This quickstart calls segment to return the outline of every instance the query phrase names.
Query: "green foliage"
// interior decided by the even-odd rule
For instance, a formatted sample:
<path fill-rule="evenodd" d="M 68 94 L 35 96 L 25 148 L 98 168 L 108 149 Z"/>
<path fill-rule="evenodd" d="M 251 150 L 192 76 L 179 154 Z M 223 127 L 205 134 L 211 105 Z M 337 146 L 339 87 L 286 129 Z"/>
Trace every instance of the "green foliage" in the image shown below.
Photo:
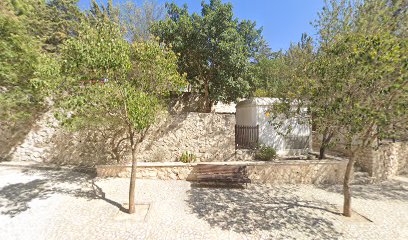
<path fill-rule="evenodd" d="M 254 73 L 256 78 L 255 85 L 255 91 L 254 95 L 260 97 L 275 97 L 285 99 L 293 99 L 293 95 L 287 94 L 287 90 L 293 88 L 294 84 L 296 89 L 297 82 L 301 82 L 308 78 L 308 64 L 313 61 L 314 55 L 314 50 L 312 38 L 305 34 L 302 34 L 301 41 L 297 44 L 291 44 L 290 48 L 284 53 L 280 52 L 272 53 L 269 57 L 265 56 L 259 58 L 254 68 Z"/>
<path fill-rule="evenodd" d="M 187 152 L 183 152 L 179 159 L 180 162 L 187 163 L 191 163 L 196 161 L 196 156 L 192 153 L 190 153 L 186 151 Z"/>
<path fill-rule="evenodd" d="M 185 86 L 185 79 L 177 73 L 177 57 L 171 50 L 155 41 L 137 42 L 131 44 L 125 40 L 118 24 L 103 17 L 99 19 L 92 15 L 90 20 L 82 23 L 77 37 L 66 41 L 62 51 L 63 55 L 62 73 L 66 76 L 62 83 L 55 85 L 59 94 L 58 106 L 62 109 L 58 116 L 69 129 L 116 129 L 121 132 L 125 129 L 133 150 L 135 143 L 133 137 L 143 138 L 148 128 L 154 123 L 162 108 L 162 97 L 168 95 L 170 91 L 178 91 L 181 86 Z"/>
<path fill-rule="evenodd" d="M 128 104 L 133 105 L 138 98 L 148 102 L 141 93 L 135 90 L 126 78 L 131 66 L 130 57 L 130 46 L 121 36 L 116 24 L 104 21 L 100 21 L 96 24 L 83 24 L 77 38 L 73 38 L 67 41 L 63 49 L 63 61 L 62 72 L 67 76 L 64 80 L 64 84 L 60 90 L 62 95 L 59 105 L 66 111 L 73 112 L 65 119 L 65 123 L 74 128 L 87 127 L 101 127 L 115 123 L 117 124 L 125 122 L 135 126 L 144 125 L 144 120 L 139 123 L 133 123 L 129 121 L 137 120 L 134 110 L 130 115 Z M 143 109 L 136 105 L 136 109 Z M 101 81 L 106 78 L 108 82 Z"/>
<path fill-rule="evenodd" d="M 150 32 L 152 25 L 156 22 L 165 18 L 165 12 L 164 5 L 158 3 L 154 0 L 146 0 L 142 3 L 138 4 L 132 1 L 128 1 L 120 5 L 120 25 L 124 28 L 125 34 L 125 38 L 132 42 L 139 41 L 144 41 L 150 39 L 152 34 Z"/>
<path fill-rule="evenodd" d="M 123 79 L 131 67 L 130 56 L 130 45 L 123 39 L 118 27 L 115 23 L 100 21 L 94 24 L 86 23 L 82 24 L 78 33 L 78 37 L 69 39 L 64 46 L 62 50 L 63 59 L 63 73 L 69 76 L 79 76 L 79 80 L 98 80 L 102 78 L 107 78 L 111 80 L 118 80 Z"/>
<path fill-rule="evenodd" d="M 315 108 L 316 118 L 329 118 L 334 124 L 347 129 L 347 137 L 359 136 L 365 140 L 368 136 L 381 136 L 382 132 L 401 122 L 408 123 L 407 112 L 402 106 L 407 103 L 407 69 L 403 67 L 406 63 L 407 41 L 402 41 L 391 34 L 371 35 L 349 34 L 337 39 L 336 43 L 326 49 L 327 56 L 320 56 L 316 63 L 316 68 L 322 72 L 320 76 L 324 83 L 320 82 L 314 95 L 325 93 L 332 95 L 326 99 L 325 108 Z M 323 86 L 327 89 L 322 90 Z"/>
<path fill-rule="evenodd" d="M 10 3 L 8 5 L 13 12 L 26 23 L 27 29 L 29 34 L 39 40 L 40 40 L 42 49 L 43 50 L 49 53 L 59 52 L 59 49 L 61 45 L 66 39 L 75 34 L 77 26 L 82 16 L 77 5 L 78 0 L 52 0 L 48 1 L 38 0 L 5 0 Z"/>
<path fill-rule="evenodd" d="M 31 113 L 30 108 L 36 108 L 38 100 L 35 92 L 32 87 L 31 82 L 35 75 L 38 65 L 38 60 L 40 56 L 38 49 L 39 44 L 36 40 L 31 38 L 28 32 L 25 22 L 11 11 L 5 3 L 0 3 L 0 119 L 4 125 L 9 126 L 19 120 L 28 117 Z"/>
<path fill-rule="evenodd" d="M 227 102 L 234 101 L 238 98 L 247 96 L 250 92 L 253 81 L 252 71 L 250 62 L 264 43 L 261 36 L 261 30 L 255 29 L 255 23 L 248 21 L 242 21 L 240 22 L 233 17 L 232 6 L 230 3 L 223 4 L 220 0 L 211 0 L 209 4 L 202 2 L 202 14 L 189 14 L 186 5 L 182 9 L 174 4 L 167 4 L 168 18 L 153 25 L 152 32 L 164 42 L 171 45 L 173 50 L 180 55 L 178 64 L 180 73 L 187 73 L 187 78 L 192 88 L 192 91 L 204 94 L 206 101 L 206 111 L 210 109 L 213 102 L 222 101 Z"/>
<path fill-rule="evenodd" d="M 27 28 L 23 21 L 11 12 L 3 8 L 0 13 L 0 80 L 0 84 L 3 86 L 27 85 L 35 70 L 37 58 L 39 54 L 38 50 L 38 42 L 31 38 L 28 33 Z"/>
<path fill-rule="evenodd" d="M 69 33 L 73 33 L 75 19 L 68 16 L 73 16 L 78 9 L 76 5 L 76 1 L 68 0 L 58 0 L 48 1 L 30 0 L 26 1 L 12 0 L 8 0 L 0 2 L 0 108 L 2 124 L 7 126 L 24 119 L 40 108 L 44 99 L 50 91 L 41 91 L 47 89 L 45 84 L 54 81 L 58 82 L 59 78 L 59 62 L 58 55 L 51 54 L 57 51 L 62 42 L 67 38 Z"/>
<path fill-rule="evenodd" d="M 271 147 L 267 146 L 260 146 L 256 151 L 255 158 L 260 160 L 263 161 L 270 161 L 275 159 L 277 155 L 275 149 Z"/>
<path fill-rule="evenodd" d="M 157 41 L 152 39 L 142 42 L 136 42 L 131 45 L 131 54 L 130 58 L 132 62 L 132 66 L 127 78 L 134 79 L 139 79 L 136 81 L 132 81 L 132 84 L 139 89 L 143 91 L 162 96 L 166 96 L 172 91 L 176 92 L 186 86 L 185 76 L 180 76 L 177 70 L 177 61 L 178 59 L 175 53 L 169 48 L 163 44 L 161 44 Z"/>
<path fill-rule="evenodd" d="M 275 107 L 273 111 L 290 116 L 297 115 L 299 111 L 293 111 L 292 101 L 296 100 L 298 104 L 297 108 L 308 107 L 316 131 L 324 136 L 322 145 L 330 146 L 335 137 L 341 137 L 351 146 L 352 140 L 357 138 L 362 140 L 354 143 L 358 147 L 365 146 L 373 141 L 377 137 L 382 137 L 391 132 L 403 134 L 407 132 L 406 126 L 408 122 L 406 108 L 408 100 L 406 75 L 407 69 L 406 64 L 407 40 L 401 32 L 405 27 L 406 23 L 402 19 L 406 17 L 399 1 L 389 4 L 384 1 L 365 1 L 360 4 L 352 4 L 348 1 L 329 1 L 327 6 L 320 14 L 320 19 L 315 23 L 319 31 L 319 43 L 317 51 L 313 51 L 312 45 L 304 37 L 298 45 L 293 45 L 280 59 L 287 65 L 289 80 L 281 90 L 277 91 L 277 96 L 283 99 L 279 106 Z"/>

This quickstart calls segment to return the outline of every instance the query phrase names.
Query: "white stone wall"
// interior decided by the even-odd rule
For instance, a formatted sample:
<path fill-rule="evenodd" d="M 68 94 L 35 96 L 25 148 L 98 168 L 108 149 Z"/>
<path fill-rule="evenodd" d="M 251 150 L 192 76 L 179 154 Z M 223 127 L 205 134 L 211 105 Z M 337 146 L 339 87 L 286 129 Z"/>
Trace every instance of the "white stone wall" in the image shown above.
<path fill-rule="evenodd" d="M 235 134 L 234 130 L 235 122 L 235 114 L 202 113 L 190 112 L 169 116 L 167 121 L 151 133 L 152 137 L 148 137 L 141 145 L 140 150 L 137 157 L 143 161 L 177 161 L 181 154 L 186 151 L 195 155 L 198 161 L 235 161 Z"/>
<path fill-rule="evenodd" d="M 197 161 L 224 161 L 247 160 L 252 157 L 251 153 L 235 153 L 235 114 L 200 113 L 190 112 L 188 113 L 180 113 L 168 116 L 151 128 L 147 137 L 140 145 L 137 155 L 138 161 L 159 161 L 163 162 L 178 161 L 180 156 L 184 152 L 188 152 L 193 154 L 197 157 Z M 60 164 L 85 165 L 104 164 L 115 161 L 108 152 L 109 143 L 96 133 L 88 132 L 69 133 L 60 128 L 51 110 L 40 118 L 25 138 L 22 144 L 12 149 L 9 160 L 16 161 L 26 161 L 49 162 Z M 127 150 L 124 154 L 125 161 L 130 161 L 130 155 Z"/>
<path fill-rule="evenodd" d="M 53 149 L 52 138 L 56 132 L 56 128 L 58 124 L 57 120 L 54 118 L 52 109 L 43 114 L 41 117 L 31 129 L 26 136 L 22 144 L 17 146 L 13 147 L 9 153 L 9 160 L 14 161 L 31 161 L 42 162 L 52 154 Z"/>

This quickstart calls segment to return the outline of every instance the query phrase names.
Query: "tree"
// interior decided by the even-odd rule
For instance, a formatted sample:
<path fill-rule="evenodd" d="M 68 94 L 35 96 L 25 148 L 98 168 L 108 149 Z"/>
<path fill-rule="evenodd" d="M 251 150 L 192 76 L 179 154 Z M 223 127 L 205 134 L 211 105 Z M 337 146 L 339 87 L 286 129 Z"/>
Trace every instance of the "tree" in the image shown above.
<path fill-rule="evenodd" d="M 251 61 L 264 43 L 261 34 L 261 30 L 255 28 L 255 23 L 250 21 L 239 21 L 233 17 L 232 7 L 230 3 L 223 4 L 220 0 L 211 0 L 208 5 L 203 0 L 201 15 L 195 13 L 190 15 L 186 5 L 182 8 L 172 4 L 167 4 L 168 18 L 153 25 L 152 32 L 164 42 L 171 45 L 173 50 L 180 55 L 178 64 L 180 73 L 187 73 L 187 78 L 193 91 L 204 95 L 204 111 L 210 111 L 213 103 L 219 101 L 230 102 L 249 95 L 253 81 L 253 77 L 251 69 Z"/>
<path fill-rule="evenodd" d="M 45 1 L 29 1 L 7 0 L 0 2 L 0 133 L 3 137 L 0 141 L 1 145 L 5 146 L 0 154 L 2 158 L 7 159 L 14 144 L 20 141 L 28 132 L 31 126 L 39 114 L 46 109 L 45 96 L 39 89 L 38 83 L 45 79 L 53 78 L 58 71 L 52 71 L 56 65 L 57 57 L 51 55 L 48 51 L 44 51 L 44 42 L 37 30 L 34 32 L 34 24 L 39 17 L 30 19 L 35 9 L 45 6 Z"/>
<path fill-rule="evenodd" d="M 165 20 L 165 12 L 164 5 L 159 4 L 154 0 L 144 0 L 142 4 L 137 4 L 131 1 L 128 1 L 120 5 L 120 24 L 124 27 L 125 31 L 125 38 L 129 40 L 130 42 L 147 40 L 151 38 L 152 34 L 151 34 L 150 30 L 154 23 L 160 20 Z"/>
<path fill-rule="evenodd" d="M 137 160 L 136 154 L 138 145 L 146 136 L 148 129 L 154 122 L 160 112 L 161 98 L 173 90 L 178 91 L 184 84 L 183 77 L 178 74 L 176 65 L 177 57 L 171 50 L 155 41 L 143 42 L 137 42 L 131 45 L 124 39 L 119 27 L 116 23 L 105 18 L 93 18 L 90 22 L 82 25 L 77 37 L 68 40 L 63 49 L 63 63 L 62 70 L 65 77 L 59 86 L 61 94 L 57 105 L 63 109 L 60 115 L 64 125 L 74 129 L 97 129 L 112 128 L 125 131 L 129 146 L 131 151 L 132 167 L 129 192 L 129 213 L 135 213 L 135 204 L 134 200 Z"/>
<path fill-rule="evenodd" d="M 30 115 L 30 109 L 37 106 L 39 101 L 32 85 L 32 80 L 34 79 L 40 63 L 41 54 L 39 50 L 40 48 L 40 42 L 30 36 L 26 20 L 18 16 L 14 12 L 11 3 L 7 2 L 0 4 L 0 89 L 0 119 L 3 120 L 3 124 L 9 127 L 18 122 L 19 119 L 22 119 Z"/>
<path fill-rule="evenodd" d="M 330 60 L 324 57 L 318 62 L 328 62 L 324 79 L 333 87 L 331 93 L 330 102 L 326 103 L 325 114 L 339 130 L 336 134 L 341 135 L 350 151 L 350 157 L 347 167 L 343 186 L 344 196 L 344 205 L 343 214 L 351 217 L 351 196 L 349 184 L 350 177 L 357 153 L 366 147 L 370 147 L 374 140 L 381 136 L 381 132 L 400 120 L 399 116 L 404 116 L 403 122 L 408 123 L 407 110 L 400 107 L 400 99 L 404 97 L 407 102 L 407 72 L 404 68 L 406 60 L 407 42 L 398 39 L 391 35 L 368 35 L 350 34 L 338 39 L 336 43 L 325 51 L 330 55 Z"/>
<path fill-rule="evenodd" d="M 277 113 L 298 114 L 299 111 L 294 111 L 290 104 L 292 100 L 297 100 L 299 109 L 306 106 L 312 115 L 312 122 L 323 134 L 330 137 L 323 140 L 323 144 L 335 144 L 334 137 L 343 139 L 350 153 L 343 184 L 344 199 L 343 214 L 351 217 L 351 194 L 349 184 L 353 167 L 358 153 L 364 148 L 370 147 L 375 140 L 385 135 L 391 128 L 408 124 L 408 116 L 406 108 L 408 92 L 407 71 L 406 63 L 407 41 L 397 28 L 384 28 L 380 26 L 400 26 L 405 23 L 393 16 L 402 5 L 389 5 L 387 1 L 366 1 L 359 5 L 353 5 L 346 1 L 341 1 L 339 6 L 336 1 L 331 1 L 331 6 L 325 8 L 319 24 L 320 32 L 320 44 L 315 56 L 292 78 L 292 84 L 282 93 L 288 97 L 275 109 Z M 366 22 L 370 18 L 370 24 L 361 24 Z M 365 15 L 372 10 L 371 14 Z M 373 21 L 372 16 L 376 16 Z"/>
<path fill-rule="evenodd" d="M 40 40 L 42 50 L 48 53 L 55 53 L 59 51 L 62 43 L 70 36 L 75 35 L 77 25 L 82 17 L 82 14 L 77 5 L 78 0 L 52 0 L 48 1 L 38 0 L 12 0 L 9 5 L 13 12 L 18 16 L 23 19 L 27 26 L 28 34 Z"/>
<path fill-rule="evenodd" d="M 325 15 L 330 17 L 338 25 L 342 26 L 329 37 L 321 37 L 327 40 L 321 45 L 320 56 L 316 62 L 314 71 L 321 86 L 318 90 L 323 90 L 328 95 L 321 97 L 325 103 L 317 107 L 323 114 L 316 119 L 328 118 L 327 125 L 335 126 L 335 133 L 345 140 L 350 152 L 350 159 L 348 163 L 343 186 L 344 198 L 344 206 L 343 213 L 346 217 L 351 215 L 351 196 L 349 184 L 350 177 L 357 153 L 363 148 L 370 146 L 375 139 L 383 137 L 392 129 L 398 129 L 406 133 L 406 129 L 395 127 L 408 124 L 406 107 L 407 101 L 406 60 L 405 56 L 407 41 L 402 33 L 406 26 L 406 9 L 403 2 L 397 1 L 390 2 L 386 1 L 366 1 L 360 4 L 353 4 L 343 1 L 343 5 L 331 11 L 327 11 Z M 331 29 L 323 25 L 319 25 L 322 32 Z M 341 16 L 337 14 L 339 12 L 346 13 Z M 335 5 L 332 0 L 331 6 Z M 323 92 L 319 91 L 319 96 Z"/>
<path fill-rule="evenodd" d="M 314 52 L 313 39 L 306 34 L 302 34 L 301 41 L 296 44 L 292 43 L 286 52 L 276 52 L 267 57 L 266 56 L 259 58 L 255 65 L 256 89 L 255 95 L 262 97 L 266 96 L 280 98 L 284 99 L 288 97 L 285 93 L 286 89 L 291 88 L 298 81 L 305 81 L 305 78 L 308 78 L 308 71 L 307 73 L 308 66 L 313 59 L 315 54 Z"/>

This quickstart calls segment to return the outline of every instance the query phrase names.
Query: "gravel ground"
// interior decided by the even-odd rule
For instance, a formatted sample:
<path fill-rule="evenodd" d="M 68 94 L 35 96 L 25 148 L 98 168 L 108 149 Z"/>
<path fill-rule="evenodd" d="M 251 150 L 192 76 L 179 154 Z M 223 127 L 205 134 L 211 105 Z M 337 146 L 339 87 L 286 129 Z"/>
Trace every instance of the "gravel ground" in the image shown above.
<path fill-rule="evenodd" d="M 345 218 L 338 213 L 343 201 L 339 186 L 283 185 L 276 186 L 256 185 L 250 184 L 247 189 L 232 188 L 200 188 L 183 181 L 138 180 L 136 187 L 138 207 L 136 215 L 129 216 L 121 211 L 122 205 L 127 202 L 128 186 L 128 179 L 93 179 L 87 174 L 63 170 L 57 171 L 42 169 L 0 166 L 0 239 L 165 239 L 330 239 L 408 239 L 408 178 L 402 177 L 377 185 L 354 186 L 353 208 L 356 212 L 352 218 Z"/>

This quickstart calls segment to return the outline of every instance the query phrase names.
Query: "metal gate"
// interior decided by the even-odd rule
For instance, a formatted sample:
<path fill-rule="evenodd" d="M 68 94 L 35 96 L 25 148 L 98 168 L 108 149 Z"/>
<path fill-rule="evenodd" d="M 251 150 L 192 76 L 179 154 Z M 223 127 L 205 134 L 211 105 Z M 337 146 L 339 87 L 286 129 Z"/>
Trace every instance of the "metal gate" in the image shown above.
<path fill-rule="evenodd" d="M 235 143 L 236 149 L 252 149 L 256 148 L 258 144 L 259 134 L 259 125 L 255 126 L 249 126 L 235 125 Z"/>

